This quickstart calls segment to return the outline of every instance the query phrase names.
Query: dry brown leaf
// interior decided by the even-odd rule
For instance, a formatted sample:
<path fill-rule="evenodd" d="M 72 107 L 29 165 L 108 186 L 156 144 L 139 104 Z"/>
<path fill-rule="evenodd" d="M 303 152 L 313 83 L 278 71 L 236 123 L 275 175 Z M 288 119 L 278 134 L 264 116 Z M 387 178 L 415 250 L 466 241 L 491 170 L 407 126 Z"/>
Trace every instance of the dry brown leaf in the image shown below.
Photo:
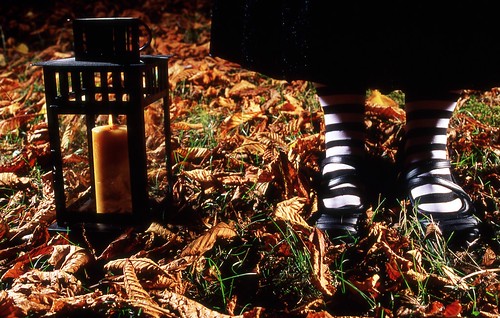
<path fill-rule="evenodd" d="M 241 146 L 237 147 L 233 152 L 234 153 L 240 153 L 238 154 L 244 153 L 252 155 L 263 155 L 266 149 L 266 146 L 260 142 L 245 138 Z"/>
<path fill-rule="evenodd" d="M 452 303 L 447 305 L 443 313 L 443 317 L 448 318 L 459 317 L 462 311 L 462 306 L 459 301 L 455 301 Z"/>
<path fill-rule="evenodd" d="M 401 122 L 404 122 L 406 118 L 406 114 L 404 110 L 400 108 L 398 104 L 394 100 L 387 96 L 382 94 L 377 90 L 373 90 L 369 96 L 366 101 L 366 111 L 383 117 L 396 119 Z"/>
<path fill-rule="evenodd" d="M 410 250 L 405 253 L 405 257 L 406 259 L 410 259 L 413 263 L 416 269 L 418 270 L 422 269 L 422 253 L 421 251 L 417 249 L 412 249 L 414 250 Z"/>
<path fill-rule="evenodd" d="M 334 318 L 334 316 L 325 311 L 321 311 L 319 312 L 307 313 L 309 314 L 305 317 L 308 318 Z"/>
<path fill-rule="evenodd" d="M 14 117 L 18 112 L 22 110 L 22 104 L 18 102 L 14 102 L 10 100 L 6 101 L 0 101 L 0 116 L 1 118 L 5 118 Z"/>
<path fill-rule="evenodd" d="M 10 229 L 9 225 L 8 224 L 3 217 L 1 220 L 0 218 L 0 241 L 4 239 L 3 238 L 9 235 Z"/>
<path fill-rule="evenodd" d="M 372 90 L 370 95 L 367 99 L 366 101 L 368 105 L 372 106 L 391 107 L 396 108 L 394 107 L 399 107 L 399 106 L 394 100 L 387 96 L 383 94 L 378 90 Z"/>
<path fill-rule="evenodd" d="M 1 120 L 0 121 L 0 136 L 4 136 L 8 134 L 15 133 L 16 133 L 19 128 L 27 123 L 31 120 L 37 115 L 35 114 L 30 114 L 26 115 L 20 115 Z"/>
<path fill-rule="evenodd" d="M 325 253 L 325 239 L 323 233 L 319 229 L 315 228 L 312 232 L 309 240 L 313 243 L 311 254 L 312 258 L 313 274 L 312 280 L 315 287 L 319 290 L 324 294 L 328 296 L 333 296 L 336 290 L 336 288 L 331 284 L 332 278 L 329 267 L 324 263 Z"/>
<path fill-rule="evenodd" d="M 170 127 L 174 130 L 196 130 L 203 129 L 203 124 L 199 123 L 178 122 L 177 122 L 173 123 L 172 123 Z"/>
<path fill-rule="evenodd" d="M 184 270 L 187 268 L 196 261 L 197 257 L 198 256 L 183 256 L 185 257 L 180 257 L 164 265 L 161 265 L 161 268 L 166 272 L 170 272 L 168 273 L 175 272 Z"/>
<path fill-rule="evenodd" d="M 245 80 L 242 80 L 242 81 L 236 84 L 232 87 L 230 88 L 228 92 L 229 96 L 239 95 L 240 94 L 244 91 L 252 90 L 256 88 L 256 85 L 249 82 Z"/>
<path fill-rule="evenodd" d="M 148 233 L 152 233 L 162 238 L 166 241 L 170 240 L 176 236 L 176 234 L 171 231 L 164 226 L 156 222 L 153 222 L 148 228 L 145 232 Z"/>
<path fill-rule="evenodd" d="M 123 268 L 124 280 L 126 291 L 128 298 L 134 300 L 142 300 L 148 303 L 155 304 L 149 294 L 144 289 L 140 283 L 135 271 L 135 267 L 133 263 L 127 259 L 124 264 Z"/>
<path fill-rule="evenodd" d="M 118 254 L 123 255 L 123 253 L 126 253 L 135 247 L 138 242 L 132 234 L 133 228 L 127 228 L 121 235 L 109 244 L 97 259 L 100 260 L 108 260 L 113 258 Z"/>
<path fill-rule="evenodd" d="M 10 291 L 27 295 L 32 295 L 35 293 L 41 294 L 50 292 L 51 294 L 64 297 L 73 296 L 80 293 L 82 289 L 82 283 L 71 274 L 59 270 L 49 271 L 42 271 L 34 269 L 14 280 Z"/>
<path fill-rule="evenodd" d="M 404 271 L 409 270 L 414 268 L 413 262 L 399 255 L 390 247 L 386 241 L 379 241 L 370 248 L 367 253 L 369 255 L 376 253 L 380 253 L 381 251 L 385 253 L 388 260 L 394 261 L 397 265 L 397 267 Z"/>
<path fill-rule="evenodd" d="M 193 169 L 195 170 L 183 171 L 182 174 L 190 179 L 198 182 L 205 185 L 211 184 L 213 181 L 213 177 L 212 172 L 205 169 Z"/>
<path fill-rule="evenodd" d="M 234 186 L 241 185 L 248 181 L 247 178 L 240 173 L 226 173 L 222 174 L 218 174 L 214 177 L 220 182 L 225 185 L 229 185 Z"/>
<path fill-rule="evenodd" d="M 159 302 L 164 303 L 173 310 L 177 313 L 179 318 L 243 318 L 243 315 L 237 315 L 235 316 L 222 314 L 216 311 L 210 309 L 197 302 L 179 294 L 165 290 Z"/>
<path fill-rule="evenodd" d="M 290 113 L 288 114 L 295 115 L 300 115 L 304 110 L 302 106 L 302 102 L 289 93 L 288 93 L 284 95 L 284 97 L 286 101 L 277 106 L 276 108 L 283 112 Z"/>
<path fill-rule="evenodd" d="M 22 313 L 19 317 L 25 317 L 29 314 L 33 315 L 38 313 L 40 315 L 50 309 L 50 303 L 55 298 L 47 293 L 41 295 L 38 291 L 30 295 L 25 293 L 13 292 L 12 290 L 8 290 L 9 299 L 13 301 L 15 308 Z"/>
<path fill-rule="evenodd" d="M 310 317 L 310 315 L 313 315 L 313 317 L 332 317 L 330 316 L 325 316 L 326 312 L 322 310 L 324 310 L 326 305 L 324 300 L 320 298 L 316 298 L 304 304 L 299 307 L 295 308 L 290 313 L 294 315 L 292 316 L 306 317 Z M 317 316 L 314 314 L 318 314 Z"/>
<path fill-rule="evenodd" d="M 378 287 L 380 284 L 379 279 L 380 281 L 380 275 L 376 274 L 373 275 L 369 277 L 368 277 L 361 281 L 353 280 L 353 284 L 359 289 L 364 292 L 365 292 L 369 293 L 372 297 L 377 298 L 380 294 L 379 290 L 378 292 Z"/>
<path fill-rule="evenodd" d="M 498 318 L 498 313 L 492 313 L 482 310 L 480 311 L 481 317 L 490 318 Z"/>
<path fill-rule="evenodd" d="M 468 285 L 455 273 L 454 269 L 449 267 L 445 265 L 441 265 L 441 269 L 445 275 L 445 279 L 449 281 L 450 285 L 452 285 L 459 289 L 466 290 L 468 289 Z"/>
<path fill-rule="evenodd" d="M 80 247 L 73 245 L 56 245 L 48 262 L 53 265 L 56 269 L 60 269 L 60 270 L 71 274 L 76 273 L 79 269 L 83 267 L 91 261 L 91 257 L 90 253 L 86 250 Z"/>
<path fill-rule="evenodd" d="M 138 299 L 139 300 L 133 299 L 127 301 L 129 304 L 139 309 L 140 309 L 141 313 L 145 315 L 146 317 L 161 318 L 178 318 L 178 316 L 170 311 L 170 310 L 163 308 L 153 303 L 146 301 Z"/>
<path fill-rule="evenodd" d="M 494 264 L 495 262 L 497 257 L 495 252 L 489 247 L 485 250 L 482 260 L 483 265 L 488 266 L 490 266 Z"/>
<path fill-rule="evenodd" d="M 107 263 L 104 267 L 107 271 L 120 271 L 124 270 L 126 265 L 130 263 L 134 269 L 134 273 L 137 273 L 143 275 L 155 276 L 160 275 L 165 275 L 167 274 L 157 263 L 152 260 L 148 258 L 127 258 L 125 259 L 121 259 L 113 260 Z"/>
<path fill-rule="evenodd" d="M 426 229 L 425 238 L 433 237 L 438 236 L 438 237 L 442 237 L 442 232 L 438 225 L 436 223 L 432 222 L 431 222 L 427 225 Z"/>
<path fill-rule="evenodd" d="M 309 198 L 309 191 L 306 187 L 308 186 L 304 182 L 303 176 L 298 173 L 298 168 L 294 167 L 296 166 L 288 160 L 288 156 L 283 151 L 273 152 L 273 159 L 269 166 L 269 170 L 280 180 L 278 187 L 281 192 L 282 190 L 282 196 L 287 199 L 297 196 L 305 198 Z"/>
<path fill-rule="evenodd" d="M 15 257 L 15 262 L 3 274 L 1 278 L 2 280 L 13 279 L 17 279 L 21 276 L 25 274 L 28 269 L 28 265 L 32 263 L 34 259 L 35 260 L 52 252 L 52 246 L 43 245 L 36 248 L 29 249 L 30 243 L 25 243 L 12 248 L 11 247 L 11 251 L 19 253 L 24 250 L 26 250 L 25 254 L 20 254 L 16 259 Z M 9 248 L 7 251 L 3 250 L 1 251 L 6 253 L 7 255 Z"/>
<path fill-rule="evenodd" d="M 186 160 L 190 161 L 196 159 L 203 159 L 209 156 L 212 152 L 212 150 L 207 148 L 195 147 L 191 147 L 187 148 L 180 148 L 175 150 L 175 153 L 179 155 Z"/>
<path fill-rule="evenodd" d="M 26 314 L 21 311 L 21 309 L 16 306 L 15 303 L 8 293 L 4 290 L 0 290 L 0 317 L 10 318 L 14 318 L 19 317 Z"/>
<path fill-rule="evenodd" d="M 27 46 L 25 43 L 22 43 L 18 44 L 15 48 L 15 50 L 19 53 L 24 54 L 28 54 L 29 52 L 28 44 Z"/>
<path fill-rule="evenodd" d="M 283 140 L 283 136 L 277 133 L 273 132 L 261 132 L 256 135 L 256 139 L 267 147 L 279 148 L 286 149 L 287 145 L 285 141 Z"/>
<path fill-rule="evenodd" d="M 437 301 L 434 301 L 428 305 L 426 309 L 425 307 L 425 316 L 428 317 L 435 317 L 442 314 L 443 311 L 445 307 L 444 306 L 441 302 Z"/>
<path fill-rule="evenodd" d="M 429 277 L 429 275 L 425 273 L 421 273 L 416 271 L 412 269 L 402 272 L 402 273 L 405 278 L 405 279 L 409 279 L 410 281 L 417 282 L 422 282 L 426 281 Z"/>
<path fill-rule="evenodd" d="M 96 291 L 81 295 L 77 295 L 70 297 L 61 297 L 54 300 L 48 313 L 56 313 L 76 311 L 87 308 L 99 301 L 99 297 L 102 297 L 102 293 L 97 290 Z"/>
<path fill-rule="evenodd" d="M 41 202 L 39 203 L 34 215 L 28 222 L 21 226 L 10 230 L 13 235 L 12 239 L 20 237 L 30 233 L 36 233 L 37 228 L 40 231 L 47 228 L 46 224 L 51 224 L 56 218 L 55 206 L 53 193 L 48 194 L 50 195 L 45 195 Z"/>
<path fill-rule="evenodd" d="M 140 308 L 146 315 L 153 317 L 175 317 L 170 311 L 160 307 L 151 297 L 147 291 L 143 288 L 137 276 L 132 262 L 126 261 L 123 270 L 125 287 L 129 302 L 135 306 Z"/>
<path fill-rule="evenodd" d="M 204 234 L 196 239 L 187 246 L 181 253 L 181 257 L 193 255 L 200 256 L 206 252 L 211 249 L 218 240 L 230 240 L 237 236 L 237 234 L 233 227 L 223 222 L 221 222 L 212 228 Z"/>
<path fill-rule="evenodd" d="M 187 67 L 188 68 L 184 67 L 183 69 L 179 68 L 177 71 L 174 67 L 173 69 L 170 73 L 176 72 L 174 73 L 176 74 L 171 74 L 169 77 L 169 82 L 173 88 L 174 87 L 178 84 L 178 83 L 186 80 L 192 77 L 197 75 L 199 72 L 199 70 Z"/>
<path fill-rule="evenodd" d="M 151 280 L 146 281 L 143 286 L 148 289 L 167 289 L 175 292 L 184 293 L 188 284 L 187 284 L 182 280 L 181 276 L 178 272 L 176 276 L 170 275 L 164 275 L 158 276 Z"/>
<path fill-rule="evenodd" d="M 271 172 L 263 169 L 259 169 L 256 175 L 251 173 L 252 174 L 247 174 L 249 178 L 249 180 L 254 180 L 255 176 L 257 178 L 254 190 L 256 194 L 260 196 L 264 196 L 269 188 L 275 177 Z"/>
<path fill-rule="evenodd" d="M 302 211 L 307 200 L 305 198 L 297 197 L 292 198 L 278 203 L 273 213 L 275 220 L 290 222 L 291 224 L 300 226 L 307 229 L 311 229 L 311 226 L 307 224 L 300 214 L 301 210 Z"/>
<path fill-rule="evenodd" d="M 240 112 L 226 118 L 220 126 L 222 131 L 226 132 L 256 118 L 257 118 L 263 115 L 263 112 L 259 105 L 252 105 L 250 108 L 243 112 Z"/>
<path fill-rule="evenodd" d="M 227 98 L 222 96 L 219 96 L 210 103 L 209 106 L 212 110 L 213 109 L 217 107 L 221 107 L 226 108 L 230 110 L 234 110 L 235 109 L 237 105 L 235 101 L 231 98 Z"/>

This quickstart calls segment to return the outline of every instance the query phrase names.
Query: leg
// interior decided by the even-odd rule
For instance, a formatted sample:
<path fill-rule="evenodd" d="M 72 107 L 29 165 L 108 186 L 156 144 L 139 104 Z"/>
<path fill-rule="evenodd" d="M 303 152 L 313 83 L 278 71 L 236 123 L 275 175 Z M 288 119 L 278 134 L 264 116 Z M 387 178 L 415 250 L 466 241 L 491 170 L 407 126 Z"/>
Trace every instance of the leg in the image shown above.
<path fill-rule="evenodd" d="M 455 108 L 458 96 L 442 95 L 433 94 L 425 96 L 419 95 L 414 95 L 410 92 L 407 96 L 406 110 L 407 114 L 405 156 L 405 173 L 408 195 L 421 220 L 422 224 L 427 225 L 431 219 L 437 223 L 446 238 L 452 235 L 462 241 L 471 241 L 478 237 L 478 222 L 472 215 L 474 210 L 470 198 L 455 182 L 450 171 L 451 166 L 447 154 L 447 131 L 450 119 Z"/>
<path fill-rule="evenodd" d="M 320 192 L 319 204 L 320 210 L 316 226 L 327 232 L 332 239 L 339 236 L 347 235 L 356 235 L 358 219 L 364 211 L 362 192 L 360 188 L 361 182 L 360 170 L 364 153 L 364 104 L 365 98 L 363 90 L 352 92 L 337 92 L 330 87 L 316 84 L 317 94 L 325 115 L 325 139 L 326 157 L 322 163 L 322 188 Z"/>

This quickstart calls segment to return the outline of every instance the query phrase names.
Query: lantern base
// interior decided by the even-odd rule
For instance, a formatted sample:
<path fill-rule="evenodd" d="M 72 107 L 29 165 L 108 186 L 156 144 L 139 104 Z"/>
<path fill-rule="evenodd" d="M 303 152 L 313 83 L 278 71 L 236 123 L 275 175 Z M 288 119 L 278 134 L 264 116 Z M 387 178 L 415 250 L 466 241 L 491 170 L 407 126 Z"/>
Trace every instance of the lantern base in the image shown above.
<path fill-rule="evenodd" d="M 70 232 L 78 230 L 81 231 L 83 230 L 91 232 L 102 232 L 102 233 L 123 231 L 129 228 L 134 228 L 136 227 L 129 226 L 112 224 L 96 223 L 84 223 L 76 225 L 68 225 L 66 226 L 60 225 L 56 222 L 48 227 L 50 232 Z"/>
<path fill-rule="evenodd" d="M 82 224 L 70 226 L 60 226 L 56 222 L 48 227 L 49 232 L 56 233 L 66 234 L 70 242 L 83 246 L 87 246 L 91 248 L 95 251 L 96 255 L 100 255 L 103 251 L 109 247 L 111 243 L 119 238 L 122 234 L 138 233 L 144 230 L 129 226 L 123 226 L 108 224 L 97 223 L 93 224 Z"/>

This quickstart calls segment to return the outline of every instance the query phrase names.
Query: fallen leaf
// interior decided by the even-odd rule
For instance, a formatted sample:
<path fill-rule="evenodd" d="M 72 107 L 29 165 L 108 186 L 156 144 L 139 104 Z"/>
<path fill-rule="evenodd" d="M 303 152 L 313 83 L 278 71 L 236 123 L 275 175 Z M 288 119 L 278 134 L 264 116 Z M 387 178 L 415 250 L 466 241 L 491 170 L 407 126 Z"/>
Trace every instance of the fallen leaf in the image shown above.
<path fill-rule="evenodd" d="M 429 317 L 432 317 L 437 316 L 442 313 L 445 308 L 445 307 L 441 302 L 437 301 L 434 301 L 430 304 L 429 304 L 425 311 L 425 315 Z"/>
<path fill-rule="evenodd" d="M 196 239 L 184 249 L 181 253 L 181 257 L 192 255 L 202 255 L 213 247 L 218 240 L 230 240 L 234 238 L 237 234 L 235 230 L 229 225 L 223 222 L 221 222 L 212 228 L 204 234 Z"/>
<path fill-rule="evenodd" d="M 22 54 L 28 54 L 29 52 L 28 44 L 27 46 L 25 43 L 21 43 L 17 45 L 15 49 L 18 52 Z"/>
<path fill-rule="evenodd" d="M 381 275 L 375 274 L 370 277 L 368 277 L 361 281 L 354 280 L 353 283 L 357 288 L 364 292 L 365 292 L 369 293 L 372 297 L 377 298 L 380 294 L 380 293 L 377 288 L 379 284 L 380 276 Z"/>
<path fill-rule="evenodd" d="M 19 188 L 20 186 L 24 186 L 23 187 L 28 185 L 30 181 L 30 179 L 26 177 L 20 177 L 16 174 L 12 172 L 0 172 L 0 187 L 13 188 Z"/>
<path fill-rule="evenodd" d="M 53 265 L 56 269 L 60 269 L 60 270 L 71 274 L 76 273 L 79 269 L 83 267 L 91 261 L 91 256 L 89 252 L 83 248 L 78 246 L 72 245 L 56 245 L 48 262 Z"/>
<path fill-rule="evenodd" d="M 228 131 L 256 118 L 260 117 L 263 113 L 262 109 L 258 105 L 254 105 L 254 106 L 244 112 L 240 112 L 226 118 L 220 127 L 222 131 Z"/>
<path fill-rule="evenodd" d="M 203 159 L 209 156 L 212 152 L 212 150 L 207 148 L 197 147 L 191 147 L 187 148 L 184 148 L 176 149 L 174 154 L 178 155 L 187 161 L 191 161 L 197 159 Z"/>
<path fill-rule="evenodd" d="M 15 263 L 2 275 L 2 280 L 8 279 L 12 279 L 12 278 L 16 279 L 22 275 L 25 274 L 28 269 L 28 265 L 35 260 L 42 256 L 48 255 L 53 251 L 53 247 L 44 245 L 37 248 L 32 248 L 28 250 L 28 252 L 16 258 Z"/>
<path fill-rule="evenodd" d="M 243 318 L 243 315 L 237 315 L 235 316 L 222 314 L 214 310 L 208 308 L 199 303 L 179 294 L 165 290 L 163 293 L 161 301 L 167 303 L 169 308 L 171 308 L 178 313 L 178 317 L 183 318 L 203 318 L 207 317 L 216 318 Z"/>
<path fill-rule="evenodd" d="M 183 171 L 182 174 L 189 178 L 202 184 L 207 185 L 211 184 L 213 181 L 212 172 L 209 171 L 205 169 L 193 169 L 195 170 Z"/>
<path fill-rule="evenodd" d="M 157 223 L 158 222 L 153 222 L 148 228 L 146 231 L 148 233 L 152 233 L 164 239 L 164 240 L 168 241 L 170 240 L 176 236 L 176 234 L 171 231 L 161 224 Z"/>
<path fill-rule="evenodd" d="M 332 278 L 330 270 L 328 266 L 324 262 L 326 250 L 325 243 L 325 238 L 323 232 L 316 228 L 311 232 L 310 240 L 313 244 L 311 248 L 312 250 L 311 255 L 312 259 L 313 273 L 312 272 L 313 277 L 312 281 L 315 286 L 324 294 L 328 296 L 333 296 L 336 290 L 335 286 L 332 283 Z"/>
<path fill-rule="evenodd" d="M 134 268 L 134 272 L 143 275 L 155 276 L 160 275 L 165 275 L 167 274 L 157 263 L 152 260 L 148 258 L 127 258 L 125 259 L 121 259 L 113 260 L 107 263 L 104 267 L 107 271 L 123 271 L 126 265 L 130 263 Z"/>
<path fill-rule="evenodd" d="M 124 281 L 127 295 L 129 299 L 146 301 L 144 302 L 148 303 L 155 304 L 149 294 L 144 290 L 137 277 L 133 263 L 127 260 L 126 260 L 123 267 Z"/>
<path fill-rule="evenodd" d="M 49 288 L 53 293 L 53 298 L 57 295 L 64 296 L 70 296 L 81 293 L 82 287 L 81 282 L 73 275 L 59 270 L 49 271 L 42 271 L 34 269 L 16 278 L 12 284 L 12 291 L 15 292 L 25 293 L 27 295 L 31 295 L 34 293 L 43 293 L 44 288 Z"/>
<path fill-rule="evenodd" d="M 1 219 L 0 222 L 0 241 L 9 234 L 10 228 L 6 221 L 3 219 Z"/>
<path fill-rule="evenodd" d="M 5 290 L 1 290 L 0 293 L 0 316 L 6 318 L 15 318 L 24 315 L 24 313 L 22 313 L 21 309 L 16 306 L 14 301 L 10 296 Z"/>
<path fill-rule="evenodd" d="M 256 85 L 249 82 L 245 80 L 242 80 L 242 81 L 234 85 L 230 88 L 228 93 L 230 97 L 231 96 L 238 95 L 242 93 L 243 91 L 252 90 L 256 88 Z"/>
<path fill-rule="evenodd" d="M 406 114 L 404 110 L 400 108 L 398 104 L 394 100 L 387 96 L 382 94 L 377 90 L 372 90 L 371 95 L 367 98 L 366 103 L 366 111 L 370 112 L 383 117 L 396 119 L 402 122 L 404 122 L 406 118 Z"/>
<path fill-rule="evenodd" d="M 443 317 L 450 318 L 457 317 L 461 314 L 462 310 L 462 306 L 459 301 L 458 302 L 457 300 L 452 303 L 447 305 L 443 313 Z"/>
<path fill-rule="evenodd" d="M 497 257 L 495 252 L 489 247 L 485 250 L 484 256 L 483 254 L 482 262 L 484 266 L 490 266 L 494 264 L 496 260 Z"/>
<path fill-rule="evenodd" d="M 248 138 L 245 138 L 245 139 L 241 146 L 238 147 L 232 152 L 237 153 L 244 153 L 252 155 L 263 155 L 266 149 L 266 146 L 262 143 L 261 142 L 252 140 Z"/>
<path fill-rule="evenodd" d="M 111 242 L 97 258 L 97 260 L 108 260 L 114 257 L 119 254 L 121 255 L 134 248 L 138 243 L 136 238 L 132 234 L 133 228 L 127 228 L 120 236 Z"/>
<path fill-rule="evenodd" d="M 306 229 L 311 229 L 311 226 L 304 220 L 300 214 L 306 202 L 306 199 L 299 197 L 293 197 L 293 198 L 280 202 L 277 204 L 273 214 L 275 220 L 290 222 L 291 224 L 298 225 Z"/>

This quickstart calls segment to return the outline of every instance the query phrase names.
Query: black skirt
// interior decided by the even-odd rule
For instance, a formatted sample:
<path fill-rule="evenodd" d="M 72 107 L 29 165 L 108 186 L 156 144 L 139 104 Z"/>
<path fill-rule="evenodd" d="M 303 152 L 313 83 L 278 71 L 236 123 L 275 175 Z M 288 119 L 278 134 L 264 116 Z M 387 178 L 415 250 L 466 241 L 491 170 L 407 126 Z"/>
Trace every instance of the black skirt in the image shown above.
<path fill-rule="evenodd" d="M 330 84 L 344 90 L 364 88 L 419 90 L 489 89 L 500 85 L 500 1 L 474 1 L 443 3 L 438 1 L 371 1 L 367 2 L 355 1 L 336 2 L 327 0 L 215 0 L 213 8 L 211 42 L 211 54 L 240 64 L 244 67 L 275 77 L 289 80 L 300 79 Z"/>

